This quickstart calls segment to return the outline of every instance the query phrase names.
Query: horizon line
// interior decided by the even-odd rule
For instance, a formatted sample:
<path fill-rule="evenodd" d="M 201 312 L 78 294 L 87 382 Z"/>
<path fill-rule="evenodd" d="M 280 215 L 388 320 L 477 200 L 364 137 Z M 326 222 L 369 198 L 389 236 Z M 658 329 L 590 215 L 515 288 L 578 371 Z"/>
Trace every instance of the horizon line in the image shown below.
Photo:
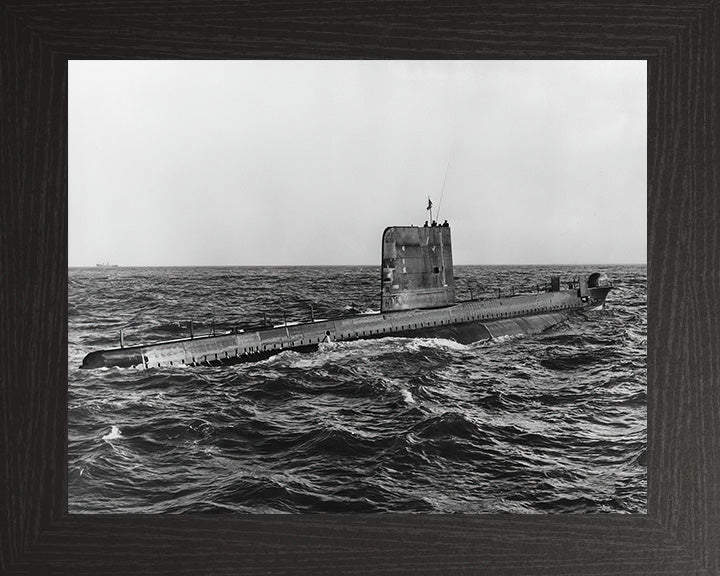
<path fill-rule="evenodd" d="M 143 265 L 119 265 L 102 266 L 94 265 L 68 265 L 68 269 L 87 268 L 93 269 L 136 268 L 257 268 L 261 267 L 266 268 L 309 267 L 380 267 L 380 264 L 171 264 L 167 265 L 163 264 Z M 488 267 L 507 266 L 527 267 L 552 266 L 647 266 L 647 262 L 581 263 L 549 263 L 527 263 L 523 264 L 511 263 L 478 264 L 458 263 L 453 264 L 454 267 L 461 266 L 484 266 Z"/>

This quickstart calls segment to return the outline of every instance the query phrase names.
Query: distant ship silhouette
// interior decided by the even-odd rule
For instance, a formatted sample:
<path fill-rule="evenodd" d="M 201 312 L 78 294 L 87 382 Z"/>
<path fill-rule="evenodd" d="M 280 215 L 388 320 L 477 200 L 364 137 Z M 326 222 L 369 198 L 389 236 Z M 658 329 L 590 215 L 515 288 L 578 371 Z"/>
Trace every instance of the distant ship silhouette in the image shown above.
<path fill-rule="evenodd" d="M 567 283 L 568 288 L 562 289 L 559 275 L 551 277 L 549 286 L 531 293 L 490 299 L 456 302 L 452 259 L 451 230 L 447 221 L 439 226 L 433 221 L 431 225 L 386 227 L 382 237 L 381 288 L 381 308 L 379 313 L 353 315 L 341 318 L 297 323 L 222 334 L 195 336 L 191 325 L 191 337 L 125 347 L 121 330 L 121 347 L 91 352 L 83 358 L 82 369 L 114 366 L 147 368 L 175 365 L 215 365 L 257 361 L 286 350 L 305 351 L 316 350 L 321 343 L 385 337 L 439 337 L 466 343 L 507 336 L 538 333 L 560 322 L 575 311 L 603 307 L 607 295 L 612 288 L 602 273 L 594 272 L 583 281 Z"/>

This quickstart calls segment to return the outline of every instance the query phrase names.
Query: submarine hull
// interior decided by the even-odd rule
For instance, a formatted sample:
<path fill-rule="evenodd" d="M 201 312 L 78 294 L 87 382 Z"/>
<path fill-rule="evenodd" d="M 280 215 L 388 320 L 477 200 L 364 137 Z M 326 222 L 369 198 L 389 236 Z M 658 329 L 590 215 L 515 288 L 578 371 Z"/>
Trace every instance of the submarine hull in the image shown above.
<path fill-rule="evenodd" d="M 467 301 L 440 308 L 386 312 L 219 335 L 198 337 L 97 351 L 88 354 L 83 361 L 81 368 L 120 367 L 150 368 L 179 365 L 218 365 L 262 360 L 285 350 L 312 351 L 325 341 L 347 341 L 394 336 L 448 338 L 465 344 L 500 337 L 539 333 L 562 321 L 572 312 L 602 306 L 611 287 L 594 287 L 581 295 L 578 290 L 564 290 L 521 295 L 500 299 Z"/>

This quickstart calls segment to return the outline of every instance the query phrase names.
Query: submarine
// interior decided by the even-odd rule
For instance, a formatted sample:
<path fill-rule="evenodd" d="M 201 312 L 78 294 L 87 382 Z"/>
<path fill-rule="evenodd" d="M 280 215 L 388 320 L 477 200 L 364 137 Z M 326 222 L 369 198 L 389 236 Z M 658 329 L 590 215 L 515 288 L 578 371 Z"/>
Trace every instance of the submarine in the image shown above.
<path fill-rule="evenodd" d="M 303 352 L 317 350 L 321 343 L 389 337 L 433 337 L 449 339 L 465 344 L 504 337 L 539 333 L 561 322 L 574 312 L 604 307 L 606 297 L 613 287 L 602 273 L 594 272 L 585 279 L 562 287 L 559 276 L 550 277 L 549 285 L 532 293 L 487 299 L 456 300 L 452 255 L 451 229 L 447 221 L 438 226 L 433 220 L 432 225 L 387 227 L 383 232 L 380 274 L 381 302 L 380 312 L 247 330 L 233 330 L 227 333 L 195 336 L 173 340 L 126 346 L 121 335 L 120 347 L 90 352 L 83 359 L 81 368 L 122 367 L 146 369 L 171 366 L 209 366 L 258 361 L 287 350 Z"/>

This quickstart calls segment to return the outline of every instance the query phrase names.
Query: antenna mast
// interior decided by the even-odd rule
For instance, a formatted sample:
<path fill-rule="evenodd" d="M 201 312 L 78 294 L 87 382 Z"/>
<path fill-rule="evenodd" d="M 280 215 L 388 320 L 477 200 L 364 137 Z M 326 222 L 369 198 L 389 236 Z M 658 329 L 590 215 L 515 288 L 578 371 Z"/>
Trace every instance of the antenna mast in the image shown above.
<path fill-rule="evenodd" d="M 449 169 L 449 159 L 448 161 L 444 178 L 443 183 L 440 200 L 439 199 L 436 215 L 436 219 L 439 223 L 439 212 L 441 205 L 445 187 L 446 180 Z"/>

